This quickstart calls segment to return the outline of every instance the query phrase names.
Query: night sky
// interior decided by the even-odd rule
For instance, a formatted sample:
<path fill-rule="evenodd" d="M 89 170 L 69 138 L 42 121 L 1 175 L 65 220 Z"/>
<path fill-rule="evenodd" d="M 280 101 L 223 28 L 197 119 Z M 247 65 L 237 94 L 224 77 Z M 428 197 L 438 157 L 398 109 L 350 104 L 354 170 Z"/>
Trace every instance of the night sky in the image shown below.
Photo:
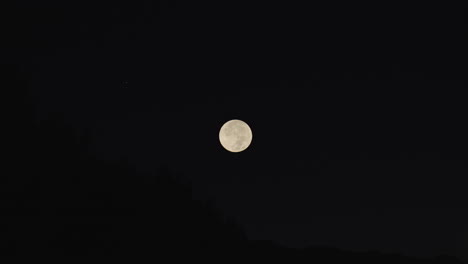
<path fill-rule="evenodd" d="M 25 185 L 15 194 L 26 196 L 33 204 L 24 207 L 42 217 L 59 207 L 74 215 L 87 214 L 90 207 L 110 208 L 73 195 L 94 193 L 117 208 L 143 208 L 148 214 L 162 203 L 167 212 L 177 211 L 177 202 L 171 202 L 178 193 L 177 186 L 158 194 L 164 187 L 153 188 L 161 174 L 167 175 L 190 196 L 189 201 L 204 204 L 239 228 L 247 241 L 262 241 L 289 248 L 330 247 L 351 252 L 376 252 L 426 258 L 444 255 L 468 260 L 468 234 L 466 128 L 465 97 L 460 95 L 465 87 L 466 67 L 462 67 L 463 9 L 434 6 L 334 5 L 315 4 L 308 6 L 206 4 L 160 1 L 116 2 L 106 4 L 25 2 L 16 4 L 7 32 L 12 35 L 4 61 L 14 86 L 25 91 L 18 111 L 26 121 L 13 118 L 13 135 L 20 136 L 23 149 L 15 151 L 22 173 L 8 176 L 10 185 Z M 230 119 L 242 119 L 252 128 L 253 142 L 244 152 L 231 153 L 222 148 L 217 135 L 221 126 Z M 98 171 L 91 164 L 124 164 L 124 168 Z M 110 225 L 121 220 L 108 216 L 104 222 Z M 10 225 L 20 217 L 11 209 Z M 13 241 L 23 240 L 12 231 Z M 119 171 L 119 176 L 114 178 L 111 171 Z M 30 229 L 41 228 L 37 222 Z M 136 172 L 124 175 L 121 170 Z M 38 236 L 30 241 L 43 241 Z"/>

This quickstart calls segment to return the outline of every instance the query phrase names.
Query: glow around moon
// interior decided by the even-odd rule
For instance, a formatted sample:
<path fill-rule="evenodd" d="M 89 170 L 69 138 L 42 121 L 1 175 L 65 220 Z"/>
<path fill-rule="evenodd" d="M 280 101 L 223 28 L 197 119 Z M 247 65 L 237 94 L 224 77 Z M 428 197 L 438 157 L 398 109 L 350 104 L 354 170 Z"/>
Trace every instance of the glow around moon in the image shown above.
<path fill-rule="evenodd" d="M 219 134 L 219 139 L 222 146 L 227 150 L 231 152 L 240 152 L 245 150 L 251 144 L 253 136 L 252 132 L 250 128 L 244 121 L 235 119 L 227 122 L 221 127 Z"/>

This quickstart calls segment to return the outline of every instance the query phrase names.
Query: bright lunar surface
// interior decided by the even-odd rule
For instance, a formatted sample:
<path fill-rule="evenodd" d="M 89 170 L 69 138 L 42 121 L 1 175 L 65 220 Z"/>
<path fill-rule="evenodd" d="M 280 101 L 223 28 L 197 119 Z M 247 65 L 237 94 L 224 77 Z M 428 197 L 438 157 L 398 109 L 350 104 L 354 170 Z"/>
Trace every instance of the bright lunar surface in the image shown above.
<path fill-rule="evenodd" d="M 222 146 L 227 150 L 231 152 L 240 152 L 246 149 L 251 143 L 253 135 L 251 130 L 249 126 L 244 122 L 240 120 L 235 119 L 227 122 L 221 127 L 219 134 L 219 139 Z"/>

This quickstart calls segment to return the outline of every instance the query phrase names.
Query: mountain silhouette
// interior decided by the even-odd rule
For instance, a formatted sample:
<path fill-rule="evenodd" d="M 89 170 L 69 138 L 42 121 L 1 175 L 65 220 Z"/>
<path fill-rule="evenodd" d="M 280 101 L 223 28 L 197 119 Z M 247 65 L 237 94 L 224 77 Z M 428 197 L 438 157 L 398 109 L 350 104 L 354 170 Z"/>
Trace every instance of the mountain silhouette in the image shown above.
<path fill-rule="evenodd" d="M 10 145 L 5 149 L 9 154 L 1 186 L 3 223 L 1 233 L 1 254 L 5 256 L 58 256 L 104 256 L 152 259 L 181 259 L 214 260 L 221 262 L 228 260 L 248 261 L 256 259 L 264 261 L 270 260 L 309 263 L 341 263 L 352 261 L 363 263 L 463 263 L 455 257 L 445 256 L 427 259 L 375 252 L 355 252 L 327 247 L 311 247 L 303 249 L 286 248 L 269 241 L 250 241 L 235 220 L 227 217 L 212 204 L 193 198 L 190 184 L 179 182 L 180 175 L 171 171 L 167 164 L 157 164 L 156 173 L 141 171 L 124 157 L 116 160 L 99 160 L 93 152 L 93 137 L 87 132 L 79 132 L 69 123 L 61 112 L 48 113 L 48 119 L 37 121 L 34 117 L 32 102 L 23 88 L 28 84 L 17 72 L 9 68 L 13 97 L 20 99 L 12 110 L 15 114 L 7 122 L 8 137 L 3 140 Z"/>

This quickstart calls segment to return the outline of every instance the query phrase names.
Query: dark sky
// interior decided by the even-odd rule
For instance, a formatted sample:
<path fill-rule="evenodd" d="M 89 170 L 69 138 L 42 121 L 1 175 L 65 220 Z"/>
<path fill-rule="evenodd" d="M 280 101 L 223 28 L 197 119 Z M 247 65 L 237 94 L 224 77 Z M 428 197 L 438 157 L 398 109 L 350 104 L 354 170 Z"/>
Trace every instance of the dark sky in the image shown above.
<path fill-rule="evenodd" d="M 93 139 L 87 147 L 90 155 L 100 160 L 127 160 L 139 170 L 152 173 L 165 164 L 182 182 L 191 183 L 194 200 L 210 200 L 227 216 L 235 219 L 251 240 L 271 240 L 282 245 L 293 247 L 324 245 L 358 251 L 375 250 L 415 256 L 431 256 L 446 254 L 468 259 L 468 216 L 466 200 L 467 169 L 462 89 L 466 86 L 461 60 L 463 10 L 427 6 L 332 6 L 320 5 L 288 7 L 276 6 L 205 5 L 143 1 L 142 4 L 118 2 L 106 5 L 25 3 L 18 7 L 22 14 L 13 22 L 21 31 L 11 33 L 22 38 L 7 59 L 19 60 L 23 71 L 30 73 L 29 83 L 36 121 L 40 123 L 59 112 L 78 137 L 89 136 Z M 223 123 L 231 119 L 245 120 L 253 130 L 253 144 L 244 152 L 234 154 L 224 150 L 218 142 L 218 132 Z"/>

